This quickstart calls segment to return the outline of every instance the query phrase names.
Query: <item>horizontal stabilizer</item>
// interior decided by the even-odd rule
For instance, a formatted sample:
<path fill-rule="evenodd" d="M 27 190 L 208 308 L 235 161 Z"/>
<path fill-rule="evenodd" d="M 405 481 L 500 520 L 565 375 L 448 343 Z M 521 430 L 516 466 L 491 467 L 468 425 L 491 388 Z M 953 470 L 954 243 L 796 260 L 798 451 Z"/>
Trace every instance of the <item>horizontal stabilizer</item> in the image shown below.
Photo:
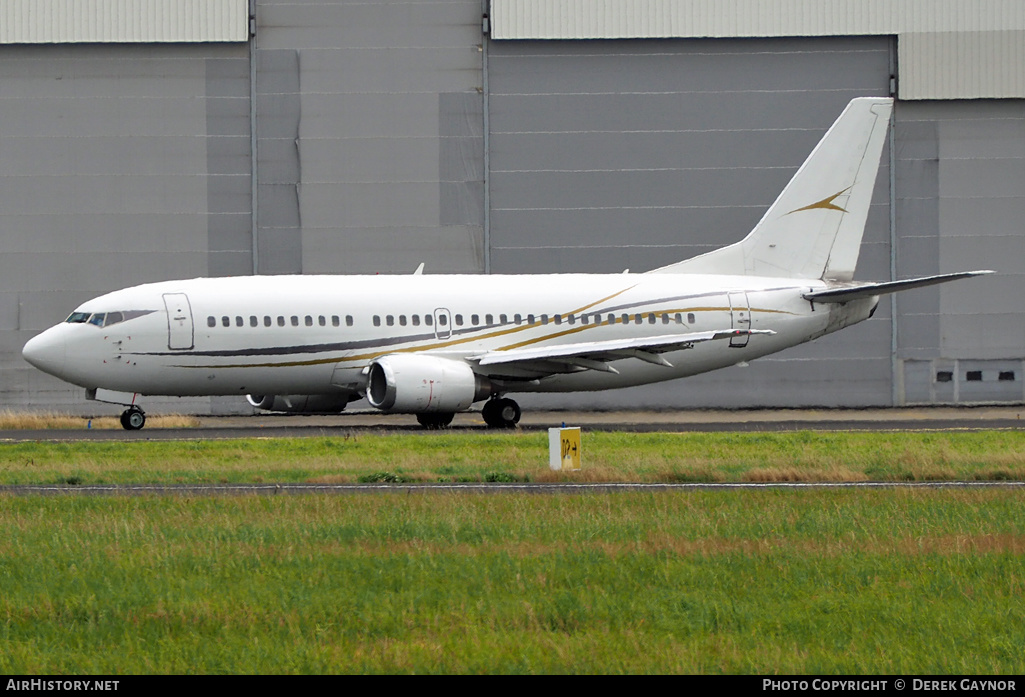
<path fill-rule="evenodd" d="M 820 303 L 844 303 L 849 301 L 944 283 L 958 279 L 994 273 L 990 270 L 976 270 L 978 271 L 962 272 L 889 282 L 853 284 L 842 287 L 836 287 L 823 290 L 806 293 L 802 296 L 808 300 Z"/>

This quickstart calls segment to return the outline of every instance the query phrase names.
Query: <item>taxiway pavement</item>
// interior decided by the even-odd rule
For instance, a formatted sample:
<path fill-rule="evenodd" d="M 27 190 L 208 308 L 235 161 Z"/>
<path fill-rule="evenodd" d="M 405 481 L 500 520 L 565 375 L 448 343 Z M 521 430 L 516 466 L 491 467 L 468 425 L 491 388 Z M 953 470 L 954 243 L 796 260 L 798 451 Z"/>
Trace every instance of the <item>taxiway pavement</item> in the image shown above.
<path fill-rule="evenodd" d="M 827 431 L 888 431 L 1025 429 L 1025 405 L 992 407 L 942 407 L 874 409 L 777 409 L 721 410 L 525 411 L 519 425 L 521 430 L 542 430 L 563 425 L 591 430 L 643 432 L 751 432 L 812 430 Z M 436 433 L 421 429 L 412 415 L 382 414 L 375 411 L 353 411 L 335 415 L 296 415 L 200 416 L 198 427 L 173 429 L 147 427 L 140 431 L 94 429 L 28 430 L 0 431 L 0 441 L 65 440 L 166 440 L 233 439 L 257 437 L 319 437 L 358 432 L 379 432 Z M 486 430 L 479 412 L 457 414 L 449 430 L 459 432 Z"/>

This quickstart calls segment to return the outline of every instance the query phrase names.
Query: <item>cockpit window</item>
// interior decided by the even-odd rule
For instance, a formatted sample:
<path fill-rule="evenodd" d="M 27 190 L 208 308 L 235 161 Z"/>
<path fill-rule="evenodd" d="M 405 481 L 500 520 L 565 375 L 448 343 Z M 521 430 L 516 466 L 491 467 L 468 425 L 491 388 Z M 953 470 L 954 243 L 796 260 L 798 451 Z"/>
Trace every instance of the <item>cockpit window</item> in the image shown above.
<path fill-rule="evenodd" d="M 118 311 L 103 313 L 74 312 L 66 320 L 67 323 L 88 323 L 100 327 L 106 327 L 152 313 L 154 310 L 130 310 L 128 311 Z"/>

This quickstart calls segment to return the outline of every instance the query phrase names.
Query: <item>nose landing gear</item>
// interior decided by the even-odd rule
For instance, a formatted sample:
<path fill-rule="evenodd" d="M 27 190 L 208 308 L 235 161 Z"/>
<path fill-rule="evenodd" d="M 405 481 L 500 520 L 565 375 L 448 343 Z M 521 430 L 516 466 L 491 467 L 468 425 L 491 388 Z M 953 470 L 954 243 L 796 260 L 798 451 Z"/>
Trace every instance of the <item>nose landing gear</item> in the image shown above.
<path fill-rule="evenodd" d="M 141 430 L 145 424 L 146 419 L 145 414 L 141 408 L 133 405 L 124 411 L 120 417 L 120 423 L 125 430 Z"/>
<path fill-rule="evenodd" d="M 491 428 L 503 428 L 510 429 L 515 428 L 521 416 L 521 410 L 518 404 L 514 400 L 506 398 L 499 398 L 497 399 L 492 399 L 485 403 L 482 409 L 482 416 L 486 424 Z"/>

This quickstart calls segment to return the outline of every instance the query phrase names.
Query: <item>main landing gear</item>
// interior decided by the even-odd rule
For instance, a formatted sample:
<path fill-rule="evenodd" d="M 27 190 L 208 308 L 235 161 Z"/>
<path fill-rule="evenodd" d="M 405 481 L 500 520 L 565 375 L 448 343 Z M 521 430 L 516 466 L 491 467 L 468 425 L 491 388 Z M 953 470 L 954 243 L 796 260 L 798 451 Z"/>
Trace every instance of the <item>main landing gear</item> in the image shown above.
<path fill-rule="evenodd" d="M 506 398 L 495 398 L 485 403 L 482 409 L 482 416 L 486 424 L 491 428 L 501 428 L 510 429 L 515 428 L 521 416 L 521 410 L 519 406 L 514 400 Z"/>
<path fill-rule="evenodd" d="M 125 430 L 141 430 L 145 424 L 146 418 L 145 414 L 140 407 L 134 405 L 123 411 L 120 417 L 120 423 Z"/>
<path fill-rule="evenodd" d="M 519 406 L 514 400 L 506 398 L 492 398 L 484 404 L 481 414 L 488 427 L 498 429 L 510 429 L 515 428 L 521 417 L 521 410 Z M 451 424 L 454 418 L 454 412 L 430 412 L 416 414 L 417 421 L 423 428 L 431 430 L 438 430 L 446 428 Z M 124 423 L 124 415 L 121 422 Z"/>

